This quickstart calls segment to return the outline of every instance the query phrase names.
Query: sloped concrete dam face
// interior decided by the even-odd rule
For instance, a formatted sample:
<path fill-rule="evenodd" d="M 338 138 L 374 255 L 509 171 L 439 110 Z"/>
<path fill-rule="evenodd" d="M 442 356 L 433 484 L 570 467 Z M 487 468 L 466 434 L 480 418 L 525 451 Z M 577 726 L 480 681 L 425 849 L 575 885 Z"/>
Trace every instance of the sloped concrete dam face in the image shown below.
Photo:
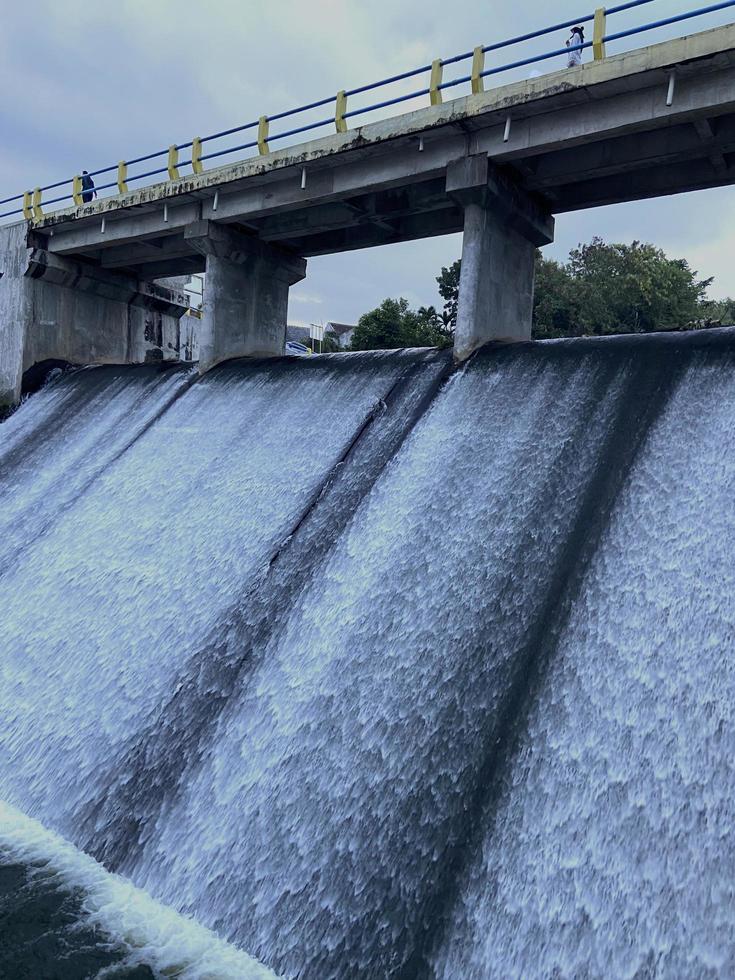
<path fill-rule="evenodd" d="M 456 374 L 443 354 L 411 352 L 230 363 L 199 379 L 177 368 L 94 368 L 70 374 L 33 397 L 0 427 L 0 600 L 0 795 L 16 814 L 13 836 L 0 820 L 0 851 L 15 870 L 24 819 L 125 876 L 157 902 L 193 919 L 284 978 L 337 978 L 720 977 L 734 974 L 735 778 L 735 512 L 735 333 L 719 331 L 645 338 L 560 342 L 482 351 Z"/>

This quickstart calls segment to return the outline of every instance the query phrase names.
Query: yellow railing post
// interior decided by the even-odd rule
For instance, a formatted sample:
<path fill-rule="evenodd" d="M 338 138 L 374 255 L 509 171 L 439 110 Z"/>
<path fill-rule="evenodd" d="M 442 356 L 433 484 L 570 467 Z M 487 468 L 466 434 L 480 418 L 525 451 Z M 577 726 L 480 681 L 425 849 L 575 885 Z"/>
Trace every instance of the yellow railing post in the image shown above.
<path fill-rule="evenodd" d="M 604 7 L 596 9 L 594 16 L 593 39 L 593 57 L 596 62 L 605 58 L 605 47 L 604 40 L 606 28 L 606 11 Z"/>
<path fill-rule="evenodd" d="M 170 145 L 168 152 L 168 162 L 167 166 L 169 178 L 172 181 L 179 178 L 178 161 L 178 150 L 176 145 Z"/>
<path fill-rule="evenodd" d="M 471 80 L 471 88 L 472 94 L 480 94 L 484 92 L 484 86 L 481 74 L 484 69 L 485 54 L 481 45 L 474 49 L 473 54 Z"/>
<path fill-rule="evenodd" d="M 430 104 L 433 106 L 442 104 L 442 95 L 439 86 L 442 82 L 443 70 L 441 59 L 437 59 L 432 62 L 430 81 Z"/>
<path fill-rule="evenodd" d="M 41 201 L 42 193 L 40 187 L 36 187 L 33 192 L 33 215 L 36 220 L 41 220 L 44 215 L 41 205 Z"/>
<path fill-rule="evenodd" d="M 257 141 L 258 149 L 260 155 L 266 155 L 270 152 L 268 143 L 269 129 L 269 123 L 266 115 L 259 117 Z"/>
<path fill-rule="evenodd" d="M 23 195 L 23 214 L 26 220 L 32 220 L 33 216 L 31 191 L 26 191 Z"/>
<path fill-rule="evenodd" d="M 83 204 L 82 189 L 82 181 L 81 176 L 78 175 L 73 177 L 73 188 L 72 195 L 75 206 L 80 206 Z"/>
<path fill-rule="evenodd" d="M 344 118 L 347 107 L 347 100 L 345 90 L 340 90 L 337 94 L 336 98 L 335 119 L 335 125 L 337 133 L 343 133 L 347 131 L 347 124 L 345 118 Z"/>
<path fill-rule="evenodd" d="M 121 161 L 118 163 L 117 178 L 118 191 L 120 195 L 128 193 L 127 174 L 127 165 L 125 161 Z"/>
<path fill-rule="evenodd" d="M 202 143 L 201 138 L 195 137 L 192 142 L 192 169 L 195 174 L 201 174 L 204 170 L 201 158 L 202 154 Z"/>

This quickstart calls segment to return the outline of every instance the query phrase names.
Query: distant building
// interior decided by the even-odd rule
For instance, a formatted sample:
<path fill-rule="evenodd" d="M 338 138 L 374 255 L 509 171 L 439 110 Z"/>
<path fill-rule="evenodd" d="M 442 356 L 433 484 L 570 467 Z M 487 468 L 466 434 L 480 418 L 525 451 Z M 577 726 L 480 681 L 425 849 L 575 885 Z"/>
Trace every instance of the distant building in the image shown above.
<path fill-rule="evenodd" d="M 325 326 L 325 334 L 333 336 L 341 349 L 346 349 L 351 345 L 352 339 L 356 325 L 351 325 L 333 322 L 328 322 Z"/>

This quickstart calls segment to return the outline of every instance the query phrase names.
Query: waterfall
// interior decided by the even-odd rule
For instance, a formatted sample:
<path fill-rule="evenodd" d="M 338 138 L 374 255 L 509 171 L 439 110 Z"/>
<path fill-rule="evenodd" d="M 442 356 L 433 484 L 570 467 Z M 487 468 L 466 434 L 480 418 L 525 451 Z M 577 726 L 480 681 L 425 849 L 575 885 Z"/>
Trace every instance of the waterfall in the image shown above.
<path fill-rule="evenodd" d="M 727 661 L 735 639 L 733 458 L 735 332 L 552 342 L 484 350 L 456 370 L 445 353 L 411 351 L 228 363 L 202 377 L 180 370 L 100 368 L 69 373 L 30 399 L 0 427 L 0 702 L 0 799 L 128 883 L 289 979 L 466 978 L 577 976 L 720 976 L 735 970 L 729 937 L 733 929 L 733 677 Z"/>

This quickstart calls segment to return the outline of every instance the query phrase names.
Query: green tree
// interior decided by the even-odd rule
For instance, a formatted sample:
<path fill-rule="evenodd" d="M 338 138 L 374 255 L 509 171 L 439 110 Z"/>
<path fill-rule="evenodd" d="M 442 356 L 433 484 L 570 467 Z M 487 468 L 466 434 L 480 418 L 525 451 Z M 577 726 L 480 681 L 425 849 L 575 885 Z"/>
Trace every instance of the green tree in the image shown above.
<path fill-rule="evenodd" d="M 535 265 L 535 281 L 533 315 L 533 337 L 541 339 L 576 336 L 580 334 L 578 294 L 566 265 L 553 260 L 546 260 L 537 249 Z"/>
<path fill-rule="evenodd" d="M 702 305 L 702 315 L 703 325 L 708 326 L 728 326 L 735 325 L 735 299 L 728 297 L 721 300 L 711 300 L 705 301 Z"/>
<path fill-rule="evenodd" d="M 314 340 L 311 341 L 311 345 L 314 350 L 323 353 L 330 353 L 337 352 L 341 349 L 338 341 L 334 334 L 329 333 L 325 333 L 322 341 Z"/>
<path fill-rule="evenodd" d="M 412 310 L 404 297 L 399 299 L 385 299 L 379 307 L 363 315 L 359 320 L 354 332 L 351 346 L 351 350 L 393 349 L 407 347 L 445 346 L 450 342 L 451 334 L 444 326 L 441 315 L 432 307 Z"/>
<path fill-rule="evenodd" d="M 663 251 L 651 245 L 634 242 L 630 245 L 607 244 L 599 237 L 571 251 L 567 264 L 546 259 L 536 250 L 533 336 L 539 338 L 666 330 L 729 322 L 735 320 L 735 303 L 730 300 L 715 302 L 705 300 L 705 293 L 712 279 L 700 280 L 684 259 L 669 259 Z M 458 259 L 452 266 L 443 268 L 437 281 L 451 327 L 456 323 L 461 263 Z"/>
<path fill-rule="evenodd" d="M 442 268 L 440 275 L 436 279 L 440 295 L 444 301 L 443 319 L 446 326 L 453 330 L 456 324 L 461 266 L 461 259 L 457 259 L 451 266 Z"/>
<path fill-rule="evenodd" d="M 567 268 L 576 291 L 580 332 L 586 334 L 601 334 L 650 331 L 683 328 L 699 325 L 706 291 L 713 279 L 698 280 L 685 259 L 669 259 L 661 249 L 635 241 L 631 245 L 608 244 L 596 237 L 589 243 L 571 251 Z"/>

